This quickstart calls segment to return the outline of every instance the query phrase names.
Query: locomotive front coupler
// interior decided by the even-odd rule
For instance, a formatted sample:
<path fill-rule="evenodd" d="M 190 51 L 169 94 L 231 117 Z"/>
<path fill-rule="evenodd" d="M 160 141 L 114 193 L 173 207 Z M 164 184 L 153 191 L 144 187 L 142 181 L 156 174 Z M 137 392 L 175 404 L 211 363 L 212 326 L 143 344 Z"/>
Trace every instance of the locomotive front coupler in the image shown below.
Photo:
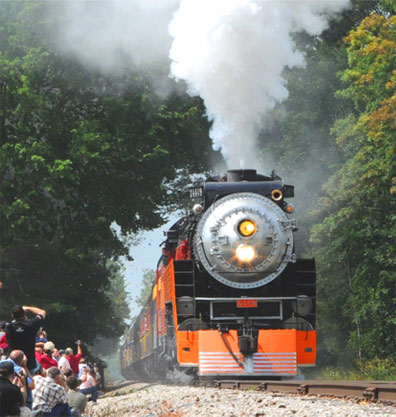
<path fill-rule="evenodd" d="M 252 323 L 246 316 L 241 326 L 238 330 L 238 343 L 239 349 L 242 354 L 252 354 L 257 352 L 257 348 L 258 330 L 254 330 Z"/>

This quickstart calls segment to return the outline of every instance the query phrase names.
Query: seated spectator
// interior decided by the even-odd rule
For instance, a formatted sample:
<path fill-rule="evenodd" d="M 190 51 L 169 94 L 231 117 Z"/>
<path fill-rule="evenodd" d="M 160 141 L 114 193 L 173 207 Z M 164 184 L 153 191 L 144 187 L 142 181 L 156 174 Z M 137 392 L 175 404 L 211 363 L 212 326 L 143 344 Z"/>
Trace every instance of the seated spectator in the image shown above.
<path fill-rule="evenodd" d="M 69 362 L 70 366 L 74 373 L 75 377 L 78 377 L 79 373 L 79 364 L 81 357 L 82 359 L 82 354 L 81 341 L 79 340 L 76 342 L 77 346 L 77 354 L 74 355 L 73 348 L 69 347 L 65 350 L 66 356 Z"/>
<path fill-rule="evenodd" d="M 67 370 L 62 374 L 66 377 L 65 378 L 71 377 L 69 376 L 74 376 L 74 374 L 72 370 L 71 369 L 67 369 L 69 370 Z"/>
<path fill-rule="evenodd" d="M 30 417 L 31 414 L 29 409 L 24 405 L 26 394 L 26 382 L 23 375 L 16 375 L 14 371 L 14 364 L 10 361 L 2 361 L 0 364 L 0 416 L 11 416 Z"/>
<path fill-rule="evenodd" d="M 48 369 L 53 366 L 57 367 L 58 366 L 58 362 L 54 359 L 52 358 L 52 354 L 55 349 L 55 346 L 53 342 L 49 341 L 44 344 L 44 353 L 43 353 L 39 355 L 36 353 L 36 358 L 42 367 L 44 369 Z"/>
<path fill-rule="evenodd" d="M 81 379 L 80 392 L 84 394 L 85 395 L 91 394 L 92 398 L 92 404 L 96 404 L 98 396 L 97 388 L 96 386 L 96 382 L 90 371 L 87 366 L 84 369 L 84 374 Z"/>
<path fill-rule="evenodd" d="M 73 417 L 80 417 L 83 413 L 85 409 L 87 403 L 87 399 L 85 395 L 78 391 L 78 385 L 80 381 L 72 375 L 67 378 L 67 384 L 69 388 L 68 397 L 68 402 L 72 412 Z"/>
<path fill-rule="evenodd" d="M 62 370 L 63 374 L 66 370 L 71 369 L 71 367 L 66 355 L 65 350 L 61 350 L 63 349 L 59 350 L 60 358 L 58 362 L 58 367 Z"/>
<path fill-rule="evenodd" d="M 71 411 L 67 401 L 66 385 L 62 374 L 59 368 L 55 367 L 50 367 L 47 371 L 47 375 L 45 378 L 41 376 L 34 376 L 35 388 L 33 392 L 33 412 L 38 410 L 43 412 L 42 417 L 72 417 Z"/>
<path fill-rule="evenodd" d="M 30 372 L 27 368 L 27 358 L 23 351 L 19 350 L 14 350 L 10 352 L 8 360 L 13 361 L 14 365 L 14 370 L 17 375 L 21 373 L 25 376 L 27 391 L 26 405 L 30 410 L 32 407 L 33 398 L 32 391 L 34 388 L 34 382 L 33 377 Z"/>

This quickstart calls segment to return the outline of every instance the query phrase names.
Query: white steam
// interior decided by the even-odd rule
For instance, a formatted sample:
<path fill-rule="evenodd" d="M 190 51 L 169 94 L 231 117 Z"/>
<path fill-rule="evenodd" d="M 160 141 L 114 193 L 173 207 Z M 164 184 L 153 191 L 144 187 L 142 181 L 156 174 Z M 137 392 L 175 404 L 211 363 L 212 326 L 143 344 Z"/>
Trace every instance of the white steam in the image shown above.
<path fill-rule="evenodd" d="M 210 133 L 215 149 L 221 150 L 230 168 L 247 165 L 258 168 L 257 159 L 256 139 L 265 125 L 264 118 L 275 105 L 289 97 L 282 73 L 285 67 L 303 67 L 304 55 L 296 49 L 293 39 L 293 33 L 305 31 L 312 35 L 319 35 L 328 25 L 328 20 L 347 6 L 350 0 L 127 0 L 74 1 L 54 2 L 55 12 L 65 22 L 59 26 L 56 40 L 62 50 L 75 55 L 87 65 L 111 72 L 121 72 L 131 66 L 160 61 L 167 62 L 171 59 L 171 76 L 178 80 L 186 80 L 190 95 L 198 95 L 204 100 L 208 117 L 213 123 Z M 156 85 L 163 85 L 163 79 Z"/>
<path fill-rule="evenodd" d="M 209 119 L 214 121 L 210 133 L 215 149 L 221 149 L 229 167 L 243 166 L 247 163 L 251 168 L 255 163 L 257 150 L 255 145 L 258 134 L 263 127 L 263 118 L 274 105 L 288 97 L 288 92 L 282 74 L 284 67 L 300 67 L 304 65 L 304 57 L 295 47 L 292 36 L 294 32 L 305 31 L 312 35 L 319 35 L 327 27 L 329 18 L 347 6 L 349 0 L 313 0 L 309 1 L 293 0 L 284 1 L 264 0 L 182 0 L 179 8 L 170 25 L 170 33 L 174 39 L 170 53 L 172 59 L 171 72 L 176 79 L 184 79 L 188 84 L 190 94 L 201 96 L 204 101 Z"/>
<path fill-rule="evenodd" d="M 178 6 L 179 0 L 129 0 L 102 0 L 96 1 L 72 0 L 68 1 L 50 3 L 49 8 L 56 16 L 60 16 L 60 25 L 57 29 L 56 38 L 56 43 L 64 52 L 72 54 L 88 66 L 110 72 L 121 73 L 128 64 L 140 65 L 168 59 L 169 48 L 172 40 L 168 33 L 168 26 L 174 12 Z"/>

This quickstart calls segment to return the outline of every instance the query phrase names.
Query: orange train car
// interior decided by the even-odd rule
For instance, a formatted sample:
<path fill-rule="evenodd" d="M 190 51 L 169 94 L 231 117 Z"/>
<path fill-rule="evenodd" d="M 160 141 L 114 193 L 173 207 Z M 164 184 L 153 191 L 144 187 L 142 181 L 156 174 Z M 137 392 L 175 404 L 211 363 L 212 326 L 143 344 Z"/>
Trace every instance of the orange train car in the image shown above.
<path fill-rule="evenodd" d="M 316 357 L 316 276 L 314 259 L 298 259 L 295 252 L 294 237 L 297 223 L 289 217 L 295 208 L 285 200 L 294 196 L 294 186 L 286 185 L 273 171 L 271 176 L 260 175 L 254 170 L 233 170 L 222 176 L 208 178 L 200 187 L 192 188 L 193 209 L 168 231 L 157 267 L 157 274 L 149 300 L 131 327 L 121 350 L 121 369 L 126 378 L 166 379 L 175 369 L 197 377 L 246 377 L 279 378 L 296 376 L 301 367 L 315 366 Z"/>

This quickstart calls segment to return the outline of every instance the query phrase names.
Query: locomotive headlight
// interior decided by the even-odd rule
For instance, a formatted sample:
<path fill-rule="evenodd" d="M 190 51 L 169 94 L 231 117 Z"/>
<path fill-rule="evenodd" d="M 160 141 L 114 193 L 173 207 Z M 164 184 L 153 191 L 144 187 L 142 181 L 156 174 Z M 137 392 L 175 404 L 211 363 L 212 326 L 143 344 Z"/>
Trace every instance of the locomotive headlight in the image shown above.
<path fill-rule="evenodd" d="M 241 235 L 245 237 L 249 237 L 253 235 L 257 228 L 255 223 L 253 221 L 249 220 L 243 220 L 238 226 L 238 230 Z"/>
<path fill-rule="evenodd" d="M 236 250 L 236 254 L 240 261 L 244 262 L 248 262 L 252 261 L 255 257 L 256 253 L 253 247 L 249 245 L 246 245 L 242 244 L 238 246 Z"/>
<path fill-rule="evenodd" d="M 283 192 L 279 189 L 275 189 L 271 191 L 271 196 L 274 201 L 280 201 L 283 197 Z"/>

